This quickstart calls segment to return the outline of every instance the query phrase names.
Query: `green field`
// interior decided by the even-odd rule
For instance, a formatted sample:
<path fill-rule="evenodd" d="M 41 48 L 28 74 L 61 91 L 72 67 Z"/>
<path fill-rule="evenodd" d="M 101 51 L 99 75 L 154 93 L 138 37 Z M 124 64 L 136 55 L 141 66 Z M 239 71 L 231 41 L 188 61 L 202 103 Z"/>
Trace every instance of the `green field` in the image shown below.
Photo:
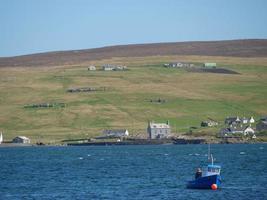
<path fill-rule="evenodd" d="M 21 68 L 0 68 L 0 131 L 4 131 L 4 139 L 9 140 L 18 135 L 29 136 L 33 142 L 40 141 L 53 143 L 66 139 L 87 138 L 101 134 L 103 129 L 110 128 L 127 128 L 132 136 L 141 136 L 145 137 L 148 120 L 163 122 L 170 120 L 174 135 L 184 134 L 191 126 L 199 127 L 201 121 L 210 117 L 222 123 L 226 116 L 253 116 L 257 119 L 261 116 L 267 114 L 267 64 L 266 59 L 256 58 L 234 58 L 190 56 L 184 57 L 182 61 L 202 62 L 208 59 L 226 68 L 234 70 L 240 73 L 239 75 L 216 74 L 210 73 L 191 73 L 181 69 L 169 69 L 162 67 L 162 63 L 170 61 L 175 58 L 166 57 L 126 58 L 118 58 L 109 60 L 97 61 L 98 66 L 104 63 L 122 63 L 128 65 L 129 71 L 113 71 L 109 72 L 101 71 L 87 71 L 88 63 L 83 63 L 79 66 L 68 66 Z M 107 91 L 99 91 L 88 93 L 67 93 L 66 90 L 72 87 L 106 87 Z M 66 103 L 66 107 L 44 108 L 24 108 L 25 104 L 45 103 L 47 102 L 57 102 Z M 196 135 L 214 135 L 218 132 L 219 128 L 199 128 L 194 131 Z M 151 103 L 150 100 L 160 99 L 165 99 L 166 103 Z"/>

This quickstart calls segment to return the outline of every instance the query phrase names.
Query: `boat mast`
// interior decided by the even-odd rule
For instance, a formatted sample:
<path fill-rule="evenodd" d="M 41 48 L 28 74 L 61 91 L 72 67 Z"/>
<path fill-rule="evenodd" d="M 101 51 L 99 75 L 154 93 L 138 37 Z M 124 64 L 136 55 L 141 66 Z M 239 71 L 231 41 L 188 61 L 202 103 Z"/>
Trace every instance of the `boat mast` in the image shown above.
<path fill-rule="evenodd" d="M 213 157 L 211 153 L 210 152 L 210 142 L 208 145 L 208 160 L 210 161 L 211 159 L 211 163 L 213 166 Z"/>
<path fill-rule="evenodd" d="M 210 160 L 210 142 L 208 145 L 208 160 Z"/>

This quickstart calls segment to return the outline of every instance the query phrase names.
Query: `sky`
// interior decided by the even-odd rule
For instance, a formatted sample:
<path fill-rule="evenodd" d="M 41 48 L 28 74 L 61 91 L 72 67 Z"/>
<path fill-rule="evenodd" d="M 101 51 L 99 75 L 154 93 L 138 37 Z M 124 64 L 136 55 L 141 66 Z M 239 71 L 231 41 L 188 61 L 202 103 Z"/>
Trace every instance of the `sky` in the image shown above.
<path fill-rule="evenodd" d="M 94 48 L 113 45 L 166 42 L 195 41 L 228 40 L 237 39 L 262 38 L 267 40 L 267 0 L 0 0 L 0 57 L 6 57 L 52 51 L 83 49 Z"/>

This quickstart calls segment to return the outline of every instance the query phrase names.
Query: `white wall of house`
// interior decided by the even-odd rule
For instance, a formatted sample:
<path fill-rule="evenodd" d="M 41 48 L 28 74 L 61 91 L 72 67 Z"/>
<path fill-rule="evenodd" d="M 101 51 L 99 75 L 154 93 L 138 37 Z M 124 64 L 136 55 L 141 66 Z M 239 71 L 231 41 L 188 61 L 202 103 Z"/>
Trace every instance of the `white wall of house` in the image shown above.
<path fill-rule="evenodd" d="M 256 133 L 255 132 L 251 127 L 247 127 L 244 131 L 244 135 L 248 135 Z"/>
<path fill-rule="evenodd" d="M 3 141 L 3 135 L 1 131 L 0 134 L 0 145 Z"/>

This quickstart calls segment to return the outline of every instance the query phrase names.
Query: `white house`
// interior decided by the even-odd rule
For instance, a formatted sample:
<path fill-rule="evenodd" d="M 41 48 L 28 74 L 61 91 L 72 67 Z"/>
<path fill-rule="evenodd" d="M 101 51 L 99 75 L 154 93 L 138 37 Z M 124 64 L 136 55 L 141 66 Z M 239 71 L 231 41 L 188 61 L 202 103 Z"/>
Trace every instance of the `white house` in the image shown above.
<path fill-rule="evenodd" d="M 255 123 L 255 121 L 252 115 L 249 119 L 249 123 L 252 123 L 250 124 Z"/>
<path fill-rule="evenodd" d="M 19 136 L 15 137 L 12 141 L 14 143 L 18 143 L 29 144 L 30 143 L 30 139 L 24 136 Z"/>
<path fill-rule="evenodd" d="M 124 137 L 129 136 L 129 133 L 127 129 L 117 129 L 113 130 L 104 130 L 103 133 L 104 134 L 107 136 L 116 137 Z"/>

